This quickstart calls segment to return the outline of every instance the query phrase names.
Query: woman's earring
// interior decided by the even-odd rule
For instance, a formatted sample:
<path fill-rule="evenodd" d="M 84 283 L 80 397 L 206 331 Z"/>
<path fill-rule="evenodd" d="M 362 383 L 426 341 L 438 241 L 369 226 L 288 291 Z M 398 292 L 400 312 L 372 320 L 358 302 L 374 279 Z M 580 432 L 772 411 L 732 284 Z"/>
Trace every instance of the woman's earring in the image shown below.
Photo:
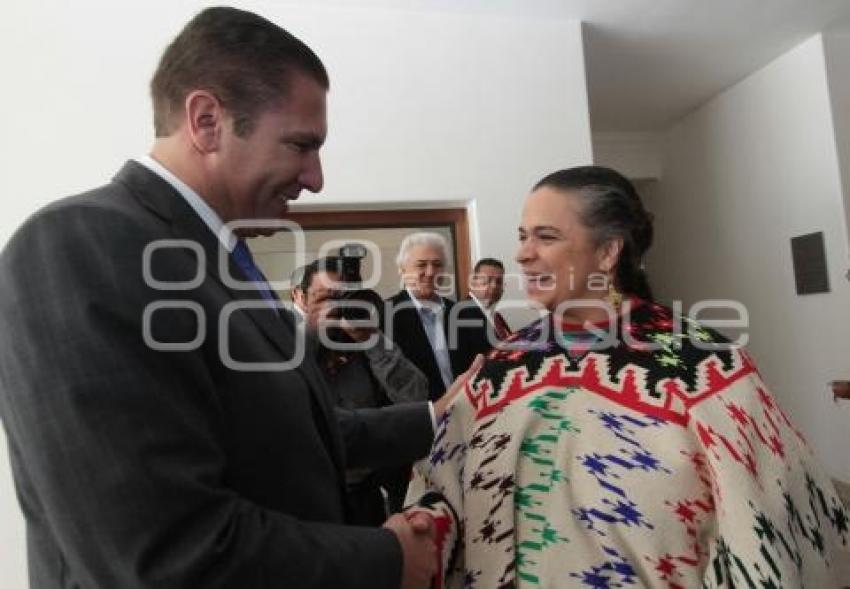
<path fill-rule="evenodd" d="M 619 310 L 623 300 L 623 296 L 621 292 L 618 291 L 615 285 L 613 277 L 609 277 L 608 282 L 608 291 L 605 297 L 605 299 L 615 310 Z"/>

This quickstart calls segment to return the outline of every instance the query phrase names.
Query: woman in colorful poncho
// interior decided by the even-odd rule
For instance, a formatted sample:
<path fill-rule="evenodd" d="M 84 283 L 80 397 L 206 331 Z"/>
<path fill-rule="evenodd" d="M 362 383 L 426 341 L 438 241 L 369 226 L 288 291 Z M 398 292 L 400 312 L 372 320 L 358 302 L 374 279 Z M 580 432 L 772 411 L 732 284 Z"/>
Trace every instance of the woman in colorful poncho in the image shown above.
<path fill-rule="evenodd" d="M 559 171 L 544 178 L 526 199 L 520 228 L 518 256 L 529 297 L 552 312 L 496 349 L 441 424 L 430 457 L 417 465 L 408 498 L 433 514 L 442 563 L 437 586 L 454 588 L 563 587 L 813 587 L 835 587 L 835 562 L 848 557 L 848 516 L 804 439 L 772 397 L 748 355 L 720 335 L 649 301 L 640 261 L 651 241 L 652 223 L 631 183 L 615 172 L 598 166 Z"/>

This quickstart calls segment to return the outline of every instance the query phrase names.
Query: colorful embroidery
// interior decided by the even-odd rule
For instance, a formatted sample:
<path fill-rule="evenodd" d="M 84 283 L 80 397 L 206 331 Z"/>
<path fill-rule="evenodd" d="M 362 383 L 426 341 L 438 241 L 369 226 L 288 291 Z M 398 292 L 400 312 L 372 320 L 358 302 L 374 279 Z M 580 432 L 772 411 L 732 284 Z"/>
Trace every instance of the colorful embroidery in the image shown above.
<path fill-rule="evenodd" d="M 613 327 L 618 345 L 595 350 L 596 334 L 563 332 L 542 321 L 518 333 L 495 351 L 440 427 L 430 458 L 417 464 L 409 495 L 411 502 L 435 490 L 456 515 L 450 537 L 457 559 L 436 586 L 455 589 L 613 587 L 691 588 L 835 587 L 833 562 L 848 557 L 848 518 L 828 478 L 819 470 L 803 438 L 766 389 L 753 363 L 743 351 L 726 346 L 722 337 L 659 306 L 646 304 L 636 307 Z"/>
<path fill-rule="evenodd" d="M 517 544 L 517 576 L 530 583 L 537 585 L 540 579 L 536 569 L 541 560 L 547 558 L 547 548 L 568 541 L 567 537 L 561 536 L 547 517 L 545 511 L 537 510 L 547 502 L 547 496 L 566 483 L 566 473 L 557 460 L 557 450 L 563 436 L 579 433 L 563 409 L 563 402 L 575 391 L 568 389 L 563 391 L 554 390 L 541 394 L 530 401 L 529 409 L 541 417 L 533 429 L 527 433 L 521 444 L 520 453 L 524 478 L 529 478 L 529 484 L 517 486 L 514 502 L 519 525 L 527 530 L 521 535 L 524 539 Z"/>

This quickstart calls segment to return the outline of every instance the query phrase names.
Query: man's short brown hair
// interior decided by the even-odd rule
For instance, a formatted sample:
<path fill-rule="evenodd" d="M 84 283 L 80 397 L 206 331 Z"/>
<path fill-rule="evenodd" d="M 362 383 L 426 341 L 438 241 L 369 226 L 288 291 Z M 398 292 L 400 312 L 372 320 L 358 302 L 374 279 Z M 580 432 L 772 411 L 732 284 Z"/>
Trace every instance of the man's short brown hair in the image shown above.
<path fill-rule="evenodd" d="M 211 92 L 234 117 L 234 130 L 237 135 L 245 136 L 251 133 L 255 116 L 271 103 L 285 98 L 292 75 L 296 72 L 311 77 L 325 89 L 329 87 L 328 75 L 322 62 L 308 46 L 279 26 L 253 13 L 226 7 L 204 9 L 190 21 L 166 49 L 151 82 L 156 137 L 170 136 L 177 128 L 183 114 L 185 97 L 194 90 L 201 89 Z"/>

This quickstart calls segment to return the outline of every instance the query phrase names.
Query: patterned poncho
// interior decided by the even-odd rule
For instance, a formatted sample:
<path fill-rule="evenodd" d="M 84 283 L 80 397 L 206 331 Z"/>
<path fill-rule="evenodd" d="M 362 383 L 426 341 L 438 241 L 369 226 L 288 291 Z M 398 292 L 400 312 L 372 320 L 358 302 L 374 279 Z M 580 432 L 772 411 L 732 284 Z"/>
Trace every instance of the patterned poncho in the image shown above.
<path fill-rule="evenodd" d="M 442 562 L 437 586 L 454 588 L 567 587 L 693 587 L 824 588 L 837 586 L 835 563 L 848 557 L 848 517 L 830 482 L 814 459 L 804 437 L 774 400 L 745 351 L 729 346 L 722 337 L 657 305 L 628 301 L 629 312 L 605 329 L 618 341 L 613 346 L 597 333 L 563 325 L 554 328 L 551 316 L 529 326 L 493 352 L 441 423 L 429 458 L 417 463 L 407 499 L 429 508 L 436 519 Z"/>

